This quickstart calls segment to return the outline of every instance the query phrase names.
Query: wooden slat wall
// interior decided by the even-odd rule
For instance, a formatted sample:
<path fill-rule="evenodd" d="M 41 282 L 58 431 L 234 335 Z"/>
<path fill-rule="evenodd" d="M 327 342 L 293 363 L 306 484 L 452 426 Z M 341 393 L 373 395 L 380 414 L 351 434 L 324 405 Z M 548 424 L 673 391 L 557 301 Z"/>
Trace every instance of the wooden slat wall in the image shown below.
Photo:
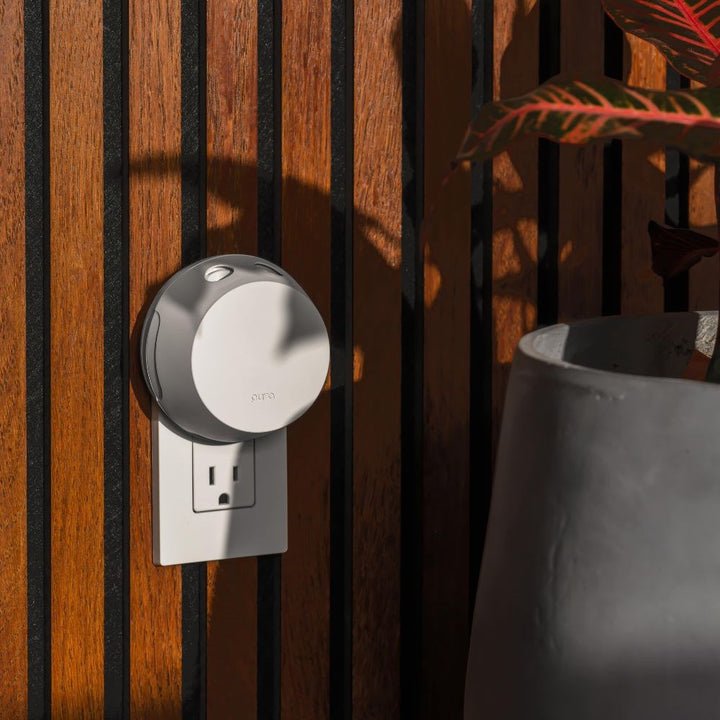
<path fill-rule="evenodd" d="M 493 368 L 492 393 L 494 446 L 498 436 L 505 393 L 514 349 L 522 335 L 535 328 L 537 317 L 537 175 L 537 141 L 525 139 L 515 144 L 511 150 L 494 159 L 493 232 L 493 298 L 492 302 L 493 328 Z M 524 93 L 536 86 L 538 81 L 538 33 L 539 11 L 537 0 L 494 0 L 494 98 L 510 97 Z"/>
<path fill-rule="evenodd" d="M 645 143 L 629 143 L 623 146 L 622 177 L 622 279 L 621 306 L 623 314 L 635 314 L 663 312 L 663 282 L 652 272 L 650 248 L 647 233 L 647 224 L 650 218 L 663 223 L 665 214 L 665 157 L 664 150 Z M 625 57 L 625 71 L 626 81 L 635 86 L 664 90 L 666 81 L 666 66 L 661 54 L 646 42 L 630 36 Z"/>
<path fill-rule="evenodd" d="M 464 692 L 464 671 L 469 634 L 468 543 L 467 507 L 468 503 L 469 424 L 470 232 L 470 182 L 467 174 L 454 181 L 452 191 L 439 198 L 436 219 L 424 242 L 424 435 L 422 512 L 422 626 L 421 717 L 429 719 L 443 716 L 461 717 Z M 447 160 L 459 147 L 470 119 L 471 51 L 470 3 L 432 0 L 425 3 L 425 206 L 430 209 L 447 169 Z"/>
<path fill-rule="evenodd" d="M 401 276 L 402 158 L 402 76 L 400 39 L 403 6 L 399 0 L 370 0 L 355 7 L 354 184 L 354 277 L 353 334 L 354 341 L 353 552 L 352 710 L 356 717 L 398 717 L 401 697 L 400 675 L 401 461 Z"/>
<path fill-rule="evenodd" d="M 19 720 L 27 714 L 27 617 L 26 474 L 25 387 L 25 269 L 24 246 L 25 235 L 24 102 L 23 4 L 18 0 L 0 3 L 0 92 L 3 100 L 0 104 L 0 133 L 3 161 L 0 176 L 0 285 L 3 289 L 0 299 L 0 388 L 3 400 L 0 410 L 0 450 L 3 460 L 3 470 L 0 474 L 0 500 L 4 509 L 0 521 L 0 588 L 4 597 L 0 607 L 0 631 L 4 640 L 0 645 L 0 667 L 5 668 L 0 686 L 0 705 L 9 720 Z"/>
<path fill-rule="evenodd" d="M 283 5 L 282 45 L 282 265 L 304 288 L 330 325 L 330 108 L 331 4 L 329 0 L 297 0 Z M 324 720 L 329 717 L 330 503 L 330 393 L 324 392 L 310 411 L 288 431 L 288 514 L 289 549 L 282 562 L 282 659 L 281 686 L 282 716 L 302 720 Z"/>
<path fill-rule="evenodd" d="M 691 181 L 689 199 L 689 222 L 691 227 L 714 238 L 718 238 L 718 228 L 714 205 L 711 199 L 714 193 L 715 169 L 710 165 L 690 160 Z M 720 285 L 717 258 L 703 260 L 689 271 L 689 310 L 707 310 L 717 307 Z"/>
<path fill-rule="evenodd" d="M 45 701 L 55 717 L 195 718 L 204 696 L 208 719 L 309 720 L 424 717 L 460 720 L 472 593 L 470 544 L 484 511 L 469 504 L 471 447 L 492 447 L 480 426 L 471 389 L 492 384 L 492 437 L 498 432 L 510 361 L 517 341 L 555 301 L 562 320 L 601 314 L 609 211 L 602 173 L 617 172 L 622 194 L 622 288 L 622 312 L 653 312 L 662 309 L 663 285 L 649 273 L 648 218 L 662 220 L 665 206 L 664 153 L 626 144 L 620 168 L 605 169 L 600 147 L 560 149 L 556 228 L 552 211 L 538 214 L 539 177 L 554 181 L 553 157 L 526 140 L 492 162 L 493 195 L 481 204 L 493 217 L 490 244 L 492 287 L 479 311 L 494 331 L 482 381 L 472 380 L 470 294 L 471 178 L 460 174 L 438 202 L 437 190 L 469 118 L 474 62 L 471 37 L 492 40 L 492 86 L 497 98 L 533 88 L 540 73 L 540 20 L 560 16 L 561 35 L 547 40 L 567 72 L 602 70 L 606 41 L 598 0 L 282 0 L 129 0 L 122 21 L 108 0 L 49 0 L 48 28 L 40 27 L 39 0 L 0 0 L 0 163 L 0 355 L 3 518 L 0 523 L 1 704 L 8 718 L 41 717 Z M 309 293 L 331 327 L 336 371 L 316 405 L 289 432 L 289 551 L 280 561 L 243 559 L 207 564 L 207 587 L 184 595 L 181 569 L 154 567 L 151 558 L 150 408 L 137 359 L 138 336 L 146 307 L 159 286 L 182 264 L 182 206 L 206 180 L 207 254 L 273 252 Z M 624 56 L 627 78 L 648 88 L 665 86 L 665 62 L 647 44 L 631 39 Z M 690 225 L 713 233 L 712 170 L 691 163 Z M 690 272 L 690 307 L 717 307 L 717 261 L 705 261 Z M 49 297 L 37 292 L 44 279 L 28 276 L 50 319 L 27 317 L 23 267 L 45 265 L 37 249 L 47 240 Z M 47 31 L 48 51 L 33 85 L 24 74 L 24 19 L 29 7 L 37 61 Z M 125 400 L 103 392 L 121 350 L 130 358 Z M 195 104 L 206 107 L 206 144 L 183 170 L 183 126 L 186 155 L 196 136 Z M 28 404 L 38 421 L 44 399 L 50 442 L 47 459 L 22 410 Z M 436 206 L 435 223 L 424 236 L 413 225 L 414 205 Z M 48 376 L 26 370 L 26 349 L 42 354 L 47 332 Z M 539 239 L 558 254 L 557 280 L 537 263 Z M 25 238 L 26 202 L 35 220 L 50 208 L 43 237 Z M 107 269 L 123 275 L 127 306 L 106 310 L 119 291 L 108 283 Z M 109 102 L 105 79 L 121 77 L 123 109 Z M 128 161 L 127 188 L 119 195 L 117 157 L 120 143 Z M 47 118 L 25 118 L 26 89 L 31 87 L 33 109 L 48 101 Z M 129 330 L 126 349 L 107 330 L 122 316 Z M 27 149 L 33 178 L 45 173 L 43 188 L 24 187 Z M 126 433 L 105 459 L 108 431 L 122 425 Z M 42 508 L 39 466 L 46 461 L 48 508 Z M 111 490 L 120 470 L 128 476 L 127 498 Z M 108 33 L 122 51 L 122 68 L 108 54 Z M 203 571 L 185 572 L 186 592 Z M 272 163 L 283 177 L 274 186 Z M 35 478 L 27 498 L 24 478 Z"/>
<path fill-rule="evenodd" d="M 181 574 L 179 567 L 157 568 L 152 563 L 151 498 L 151 437 L 149 396 L 145 388 L 139 365 L 138 342 L 144 310 L 161 284 L 181 266 L 181 199 L 180 166 L 181 143 L 180 32 L 180 0 L 161 0 L 151 3 L 139 0 L 129 2 L 129 243 L 129 276 L 131 344 L 130 453 L 130 678 L 130 713 L 137 717 L 178 718 L 181 712 L 182 658 Z"/>
<path fill-rule="evenodd" d="M 104 704 L 103 685 L 104 650 L 103 515 L 101 500 L 104 491 L 103 420 L 103 327 L 103 169 L 102 0 L 80 4 L 70 1 L 56 0 L 50 4 L 50 145 L 51 357 L 57 360 L 51 364 L 51 573 L 51 619 L 52 715 L 58 718 L 101 716 Z"/>
<path fill-rule="evenodd" d="M 708 164 L 691 159 L 690 164 L 689 213 L 689 226 L 712 237 L 718 238 L 718 226 L 714 204 L 711 200 L 714 192 L 715 168 Z M 720 287 L 718 267 L 718 258 L 705 260 L 689 270 L 689 310 L 707 310 L 717 306 Z"/>
<path fill-rule="evenodd" d="M 258 110 L 257 33 L 257 3 L 253 0 L 208 0 L 207 12 L 207 254 L 241 253 L 257 254 L 257 114 Z M 221 720 L 230 717 L 246 720 L 254 720 L 257 716 L 257 561 L 251 557 L 207 564 L 207 720 Z"/>
<path fill-rule="evenodd" d="M 588 145 L 580 147 L 561 146 L 559 172 L 559 212 L 558 243 L 559 279 L 558 288 L 558 319 L 562 321 L 601 315 L 602 307 L 603 200 L 603 154 L 601 145 Z M 563 72 L 591 77 L 603 73 L 604 15 L 601 5 L 595 0 L 575 0 L 561 3 L 561 68 Z"/>

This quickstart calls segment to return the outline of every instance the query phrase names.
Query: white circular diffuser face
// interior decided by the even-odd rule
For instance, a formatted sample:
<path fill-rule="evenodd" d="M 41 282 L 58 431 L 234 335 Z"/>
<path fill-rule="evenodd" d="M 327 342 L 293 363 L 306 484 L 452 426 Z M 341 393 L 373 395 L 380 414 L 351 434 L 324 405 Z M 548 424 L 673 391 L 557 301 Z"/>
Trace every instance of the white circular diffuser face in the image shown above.
<path fill-rule="evenodd" d="M 191 360 L 192 376 L 198 395 L 210 413 L 227 426 L 246 433 L 267 433 L 290 424 L 310 407 L 321 391 L 325 382 L 329 360 L 329 348 L 326 330 L 320 314 L 305 294 L 290 286 L 276 282 L 255 282 L 237 287 L 224 294 L 210 307 L 198 326 L 192 348 Z"/>

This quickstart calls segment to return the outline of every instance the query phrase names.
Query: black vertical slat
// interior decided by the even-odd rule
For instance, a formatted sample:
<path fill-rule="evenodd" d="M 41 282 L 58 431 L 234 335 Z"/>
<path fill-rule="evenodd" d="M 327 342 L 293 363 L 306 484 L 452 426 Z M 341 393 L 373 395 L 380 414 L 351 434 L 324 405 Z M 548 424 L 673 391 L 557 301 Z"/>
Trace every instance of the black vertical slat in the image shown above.
<path fill-rule="evenodd" d="M 689 159 L 686 155 L 669 148 L 666 152 L 665 190 L 665 223 L 671 226 L 686 228 L 689 224 Z M 689 301 L 689 273 L 686 271 L 664 282 L 664 311 L 684 311 L 688 309 Z M 668 65 L 666 84 L 668 90 L 676 90 L 689 88 L 689 81 L 678 73 L 675 69 Z"/>
<path fill-rule="evenodd" d="M 331 310 L 330 314 L 331 366 L 331 582 L 330 609 L 330 717 L 334 720 L 349 720 L 352 716 L 352 539 L 353 517 L 353 323 L 353 164 L 354 0 L 332 0 L 331 9 L 331 239 Z"/>
<path fill-rule="evenodd" d="M 281 0 L 258 0 L 258 146 L 257 150 L 258 194 L 258 254 L 276 263 L 281 263 L 282 224 L 281 165 L 281 109 L 282 7 Z M 257 720 L 279 720 L 281 704 L 281 555 L 271 555 L 258 558 L 257 671 Z"/>
<path fill-rule="evenodd" d="M 421 239 L 421 226 L 424 210 L 424 174 L 425 34 L 425 0 L 403 0 L 402 43 L 403 162 L 402 166 L 403 206 L 401 235 L 402 255 L 402 302 L 401 454 L 401 716 L 410 720 L 420 716 L 421 698 L 420 690 L 422 635 L 422 500 L 423 455 L 424 301 L 424 260 Z"/>
<path fill-rule="evenodd" d="M 558 310 L 559 255 L 558 250 L 559 215 L 559 146 L 554 142 L 540 138 L 538 149 L 538 271 L 537 306 L 538 325 L 544 326 L 557 322 Z M 560 72 L 560 0 L 539 0 L 539 82 L 544 82 Z"/>
<path fill-rule="evenodd" d="M 492 160 L 481 164 L 474 164 L 472 171 L 471 240 L 470 379 L 470 437 L 474 439 L 470 444 L 470 507 L 469 534 L 470 548 L 469 609 L 473 612 L 485 536 L 492 481 L 492 367 L 493 363 L 492 332 L 493 323 L 492 308 L 493 171 Z M 472 107 L 475 115 L 485 103 L 493 100 L 493 63 L 494 41 L 493 0 L 473 0 L 472 13 L 473 78 L 472 93 Z"/>
<path fill-rule="evenodd" d="M 618 139 L 605 145 L 603 159 L 603 250 L 602 273 L 602 315 L 620 314 L 621 309 L 621 276 L 622 211 L 622 144 Z M 604 64 L 605 74 L 610 78 L 623 79 L 623 46 L 624 40 L 622 32 L 606 14 L 605 23 L 604 51 L 605 55 Z"/>
<path fill-rule="evenodd" d="M 50 637 L 50 361 L 49 353 L 50 279 L 49 232 L 49 67 L 48 0 L 25 0 L 24 10 L 25 140 L 26 330 L 27 537 L 28 645 L 28 719 L 33 720 L 50 717 L 51 666 Z"/>
<path fill-rule="evenodd" d="M 182 260 L 183 266 L 196 261 L 205 255 L 205 184 L 204 180 L 206 160 L 205 125 L 205 0 L 181 0 L 181 136 Z M 187 720 L 202 720 L 206 714 L 205 690 L 206 646 L 206 563 L 182 565 L 182 697 L 183 717 Z"/>
<path fill-rule="evenodd" d="M 128 417 L 129 388 L 128 367 L 128 277 L 127 132 L 127 55 L 122 54 L 127 50 L 127 3 L 114 0 L 103 0 L 103 114 L 104 180 L 104 698 L 105 719 L 127 718 L 129 710 L 129 649 L 128 645 L 129 584 L 128 500 L 127 496 L 129 436 Z"/>
<path fill-rule="evenodd" d="M 268 555 L 258 558 L 258 629 L 257 633 L 258 653 L 257 679 L 258 683 L 257 696 L 257 720 L 280 720 L 280 695 L 281 669 L 280 665 L 281 641 L 280 633 L 281 627 L 280 605 L 281 601 L 281 555 Z"/>
<path fill-rule="evenodd" d="M 281 69 L 282 7 L 281 0 L 258 0 L 258 146 L 257 150 L 258 192 L 258 254 L 276 263 L 281 263 L 281 217 L 282 201 L 281 184 L 282 180 L 280 156 L 281 140 Z"/>

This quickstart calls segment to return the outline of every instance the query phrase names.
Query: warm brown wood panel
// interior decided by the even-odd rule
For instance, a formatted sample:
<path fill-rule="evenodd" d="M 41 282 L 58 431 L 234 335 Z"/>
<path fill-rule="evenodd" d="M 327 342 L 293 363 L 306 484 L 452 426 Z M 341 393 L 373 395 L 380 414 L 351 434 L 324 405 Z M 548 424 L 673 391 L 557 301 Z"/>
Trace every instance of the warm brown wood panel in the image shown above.
<path fill-rule="evenodd" d="M 690 160 L 689 226 L 714 238 L 719 237 L 714 199 L 715 168 L 710 164 Z M 718 308 L 720 289 L 717 257 L 703 260 L 689 271 L 689 310 L 709 310 Z"/>
<path fill-rule="evenodd" d="M 521 140 L 493 161 L 494 178 L 493 211 L 493 367 L 492 392 L 494 448 L 496 446 L 510 366 L 516 346 L 522 336 L 535 328 L 537 315 L 537 141 Z M 494 98 L 502 98 L 522 94 L 536 86 L 538 78 L 538 0 L 494 0 Z"/>
<path fill-rule="evenodd" d="M 353 581 L 353 714 L 359 718 L 399 718 L 400 690 L 400 492 L 401 291 L 402 117 L 401 48 L 392 42 L 401 35 L 402 7 L 401 0 L 369 0 L 355 6 L 354 189 L 355 200 L 353 329 L 355 349 L 353 402 L 354 406 Z"/>
<path fill-rule="evenodd" d="M 329 327 L 330 293 L 330 0 L 294 0 L 283 5 L 282 52 L 282 263 L 313 299 Z M 324 720 L 329 714 L 329 582 L 330 541 L 329 534 L 330 420 L 329 392 L 324 392 L 313 408 L 288 430 L 288 481 L 289 549 L 282 562 L 282 716 L 288 720 Z"/>
<path fill-rule="evenodd" d="M 560 146 L 559 174 L 559 277 L 558 298 L 559 320 L 567 320 L 601 315 L 602 305 L 603 183 L 603 149 L 601 144 L 591 144 L 582 147 Z M 601 4 L 595 0 L 573 0 L 561 2 L 561 70 L 576 77 L 591 77 L 603 73 L 604 28 L 604 14 Z"/>
<path fill-rule="evenodd" d="M 52 715 L 57 718 L 100 717 L 103 711 L 104 528 L 102 499 L 104 492 L 103 453 L 103 369 L 103 126 L 102 61 L 102 0 L 80 3 L 69 0 L 50 1 L 50 112 L 51 358 L 51 539 Z"/>
<path fill-rule="evenodd" d="M 469 638 L 469 556 L 468 469 L 469 457 L 470 200 L 469 175 L 463 174 L 452 183 L 452 192 L 442 193 L 437 208 L 437 217 L 425 237 L 424 305 L 424 412 L 422 594 L 422 717 L 429 720 L 440 717 L 461 718 L 466 654 Z M 425 206 L 430 207 L 449 165 L 463 138 L 470 116 L 468 93 L 471 86 L 471 3 L 428 0 L 425 6 L 426 81 L 425 86 Z"/>
<path fill-rule="evenodd" d="M 208 0 L 207 12 L 207 255 L 230 253 L 257 254 L 257 8 L 256 0 Z M 257 720 L 257 562 L 253 557 L 207 563 L 207 720 L 224 720 L 231 717 L 241 720 Z"/>
<path fill-rule="evenodd" d="M 0 455 L 3 459 L 3 470 L 0 474 L 0 502 L 4 510 L 0 519 L 0 619 L 0 663 L 3 679 L 0 683 L 0 705 L 7 720 L 20 720 L 27 716 L 27 608 L 26 517 L 25 344 L 24 181 L 24 99 L 23 4 L 20 0 L 0 0 L 0 152 L 2 156 L 2 170 L 0 176 L 0 286 L 4 289 L 0 297 L 0 375 Z"/>
<path fill-rule="evenodd" d="M 537 313 L 537 141 L 521 140 L 493 161 L 494 179 L 493 208 L 493 365 L 492 394 L 494 448 L 497 442 L 510 367 L 516 346 L 522 336 L 536 327 Z M 522 94 L 536 86 L 538 78 L 538 0 L 494 0 L 494 98 L 502 98 Z"/>
<path fill-rule="evenodd" d="M 716 213 L 714 203 L 714 187 L 715 169 L 710 165 L 691 160 L 691 184 L 689 200 L 689 219 L 690 227 L 717 239 L 718 234 Z M 689 310 L 706 310 L 717 309 L 720 292 L 718 258 L 704 259 L 689 271 Z"/>
<path fill-rule="evenodd" d="M 626 314 L 639 314 L 663 312 L 663 282 L 652 272 L 650 245 L 647 229 L 648 220 L 664 222 L 665 202 L 665 150 L 645 143 L 628 142 L 623 145 L 622 176 L 622 289 L 621 303 L 622 312 Z M 633 36 L 627 36 L 625 71 L 627 83 L 635 86 L 658 89 L 664 89 L 666 80 L 666 65 L 663 56 L 648 43 Z"/>
<path fill-rule="evenodd" d="M 178 719 L 181 714 L 181 575 L 179 567 L 161 568 L 152 564 L 151 465 L 150 401 L 139 368 L 138 341 L 145 308 L 162 282 L 180 267 L 181 257 L 180 0 L 129 0 L 130 52 L 129 77 L 130 200 L 130 326 L 131 330 L 130 471 L 130 708 L 134 718 Z"/>
<path fill-rule="evenodd" d="M 236 252 L 255 254 L 257 247 L 257 147 L 258 73 L 257 62 L 258 40 L 257 3 L 253 0 L 208 0 L 207 7 L 207 224 L 207 255 Z"/>

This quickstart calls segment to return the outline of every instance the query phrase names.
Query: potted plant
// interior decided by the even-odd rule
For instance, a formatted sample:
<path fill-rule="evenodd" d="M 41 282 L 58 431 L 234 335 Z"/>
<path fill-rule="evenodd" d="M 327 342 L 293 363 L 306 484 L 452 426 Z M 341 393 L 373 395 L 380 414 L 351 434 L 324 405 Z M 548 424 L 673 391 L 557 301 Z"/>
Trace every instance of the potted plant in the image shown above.
<path fill-rule="evenodd" d="M 718 377 L 717 314 L 682 313 L 642 318 L 605 318 L 540 330 L 522 339 L 513 364 L 499 447 L 490 518 L 477 597 L 467 681 L 465 719 L 540 720 L 667 720 L 720 718 L 720 442 L 720 385 L 681 379 L 693 352 L 714 357 L 708 379 Z M 720 0 L 604 0 L 605 9 L 622 29 L 654 43 L 677 70 L 705 86 L 695 90 L 662 92 L 628 87 L 611 79 L 553 79 L 525 96 L 485 105 L 471 126 L 456 162 L 490 159 L 520 135 L 537 135 L 560 142 L 580 143 L 611 138 L 652 139 L 715 162 L 720 153 Z M 651 225 L 655 269 L 668 276 L 717 251 L 717 241 L 697 234 Z"/>

